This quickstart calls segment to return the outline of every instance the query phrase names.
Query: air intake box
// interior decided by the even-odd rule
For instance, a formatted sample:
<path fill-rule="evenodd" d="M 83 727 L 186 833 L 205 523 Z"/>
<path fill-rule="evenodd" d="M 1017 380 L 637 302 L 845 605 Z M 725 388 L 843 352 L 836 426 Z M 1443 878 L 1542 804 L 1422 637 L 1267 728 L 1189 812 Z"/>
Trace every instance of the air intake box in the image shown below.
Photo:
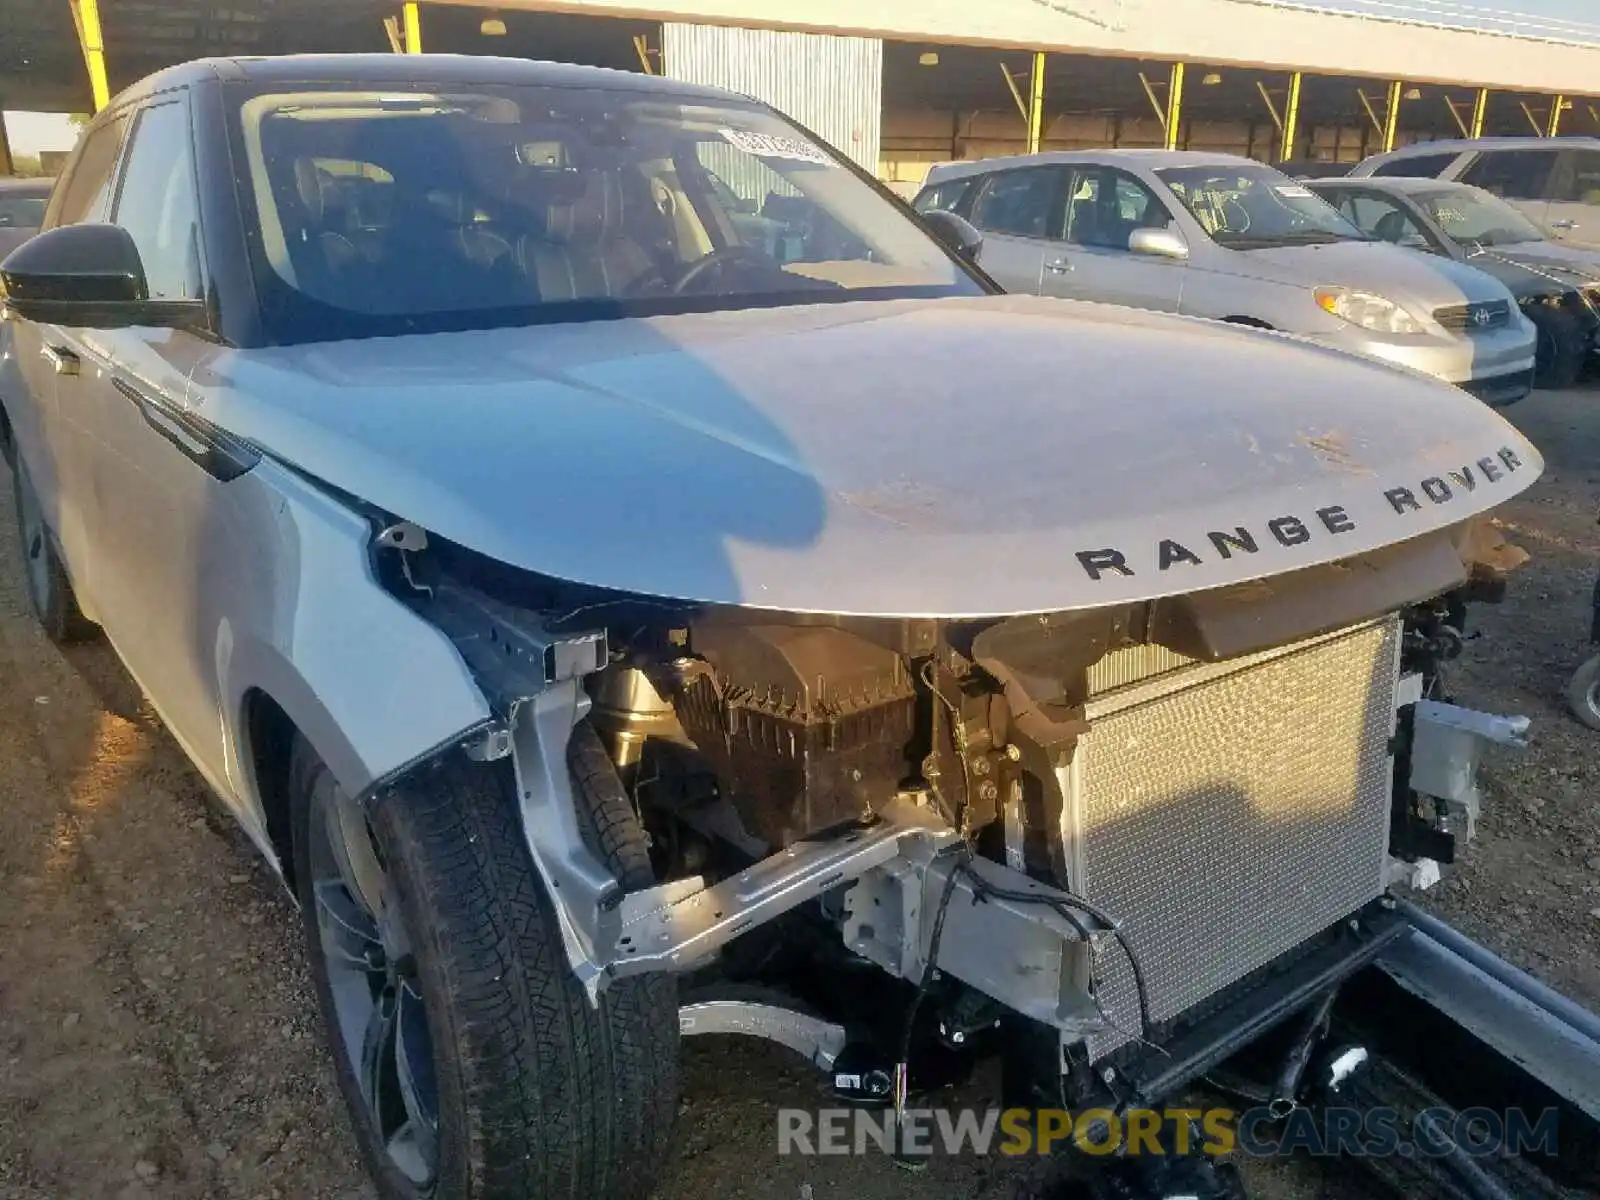
<path fill-rule="evenodd" d="M 774 846 L 786 845 L 813 832 L 857 818 L 892 798 L 908 772 L 906 756 L 914 725 L 915 691 L 902 658 L 893 651 L 836 628 L 787 625 L 707 625 L 694 628 L 691 647 L 713 670 L 690 679 L 675 700 L 680 723 L 717 774 L 722 791 L 734 805 L 748 831 Z"/>

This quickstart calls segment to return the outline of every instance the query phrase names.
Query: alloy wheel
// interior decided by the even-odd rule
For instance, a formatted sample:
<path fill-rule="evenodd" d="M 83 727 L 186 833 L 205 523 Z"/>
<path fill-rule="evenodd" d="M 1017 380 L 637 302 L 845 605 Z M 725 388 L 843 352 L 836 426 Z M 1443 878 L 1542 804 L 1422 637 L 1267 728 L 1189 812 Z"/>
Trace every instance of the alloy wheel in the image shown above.
<path fill-rule="evenodd" d="M 308 845 L 316 923 L 338 1027 L 338 1043 L 358 1084 L 370 1124 L 384 1153 L 404 1177 L 426 1195 L 437 1181 L 439 1144 L 438 1094 L 431 1040 L 412 947 L 390 873 L 385 868 L 363 813 L 324 779 L 313 791 Z"/>

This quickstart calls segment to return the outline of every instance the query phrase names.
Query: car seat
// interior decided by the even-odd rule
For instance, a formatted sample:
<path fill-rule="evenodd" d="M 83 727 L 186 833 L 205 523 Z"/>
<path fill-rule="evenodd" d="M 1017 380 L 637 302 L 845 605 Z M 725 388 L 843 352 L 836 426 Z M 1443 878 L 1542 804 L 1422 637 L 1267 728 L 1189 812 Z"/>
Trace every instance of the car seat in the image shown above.
<path fill-rule="evenodd" d="M 629 286 L 650 273 L 654 262 L 629 225 L 630 207 L 617 172 L 606 170 L 578 172 L 562 183 L 538 216 L 543 229 L 517 239 L 516 256 L 522 271 L 534 284 L 542 301 L 553 302 L 616 297 L 625 293 Z"/>

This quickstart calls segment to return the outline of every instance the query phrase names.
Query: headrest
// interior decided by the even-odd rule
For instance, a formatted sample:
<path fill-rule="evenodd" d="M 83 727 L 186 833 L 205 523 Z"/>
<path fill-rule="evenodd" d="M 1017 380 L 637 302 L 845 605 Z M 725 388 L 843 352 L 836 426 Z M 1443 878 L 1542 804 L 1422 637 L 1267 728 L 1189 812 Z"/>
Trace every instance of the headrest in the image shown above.
<path fill-rule="evenodd" d="M 599 241 L 619 233 L 622 228 L 625 210 L 622 187 L 613 172 L 590 171 L 571 182 L 577 186 L 564 185 L 560 193 L 545 205 L 543 219 L 545 240 L 559 244 L 584 244 Z"/>
<path fill-rule="evenodd" d="M 316 224 L 322 220 L 324 213 L 324 201 L 322 183 L 319 171 L 313 159 L 306 157 L 297 157 L 294 161 L 294 170 L 296 191 L 311 223 Z"/>

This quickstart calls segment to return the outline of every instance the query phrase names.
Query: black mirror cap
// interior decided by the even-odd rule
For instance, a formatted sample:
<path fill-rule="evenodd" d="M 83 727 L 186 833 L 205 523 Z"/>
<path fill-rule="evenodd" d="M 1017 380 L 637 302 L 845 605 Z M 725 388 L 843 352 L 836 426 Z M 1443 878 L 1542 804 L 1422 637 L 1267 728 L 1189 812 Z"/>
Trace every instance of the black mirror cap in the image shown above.
<path fill-rule="evenodd" d="M 931 228 L 934 234 L 959 257 L 968 262 L 976 262 L 983 242 L 983 235 L 977 228 L 955 213 L 936 209 L 921 214 L 923 219 Z"/>
<path fill-rule="evenodd" d="M 132 326 L 180 327 L 205 323 L 205 303 L 200 300 L 150 300 L 141 259 L 132 237 L 121 227 L 108 224 L 74 224 L 42 232 L 16 248 L 0 262 L 0 304 L 27 321 L 87 328 L 118 328 Z"/>

